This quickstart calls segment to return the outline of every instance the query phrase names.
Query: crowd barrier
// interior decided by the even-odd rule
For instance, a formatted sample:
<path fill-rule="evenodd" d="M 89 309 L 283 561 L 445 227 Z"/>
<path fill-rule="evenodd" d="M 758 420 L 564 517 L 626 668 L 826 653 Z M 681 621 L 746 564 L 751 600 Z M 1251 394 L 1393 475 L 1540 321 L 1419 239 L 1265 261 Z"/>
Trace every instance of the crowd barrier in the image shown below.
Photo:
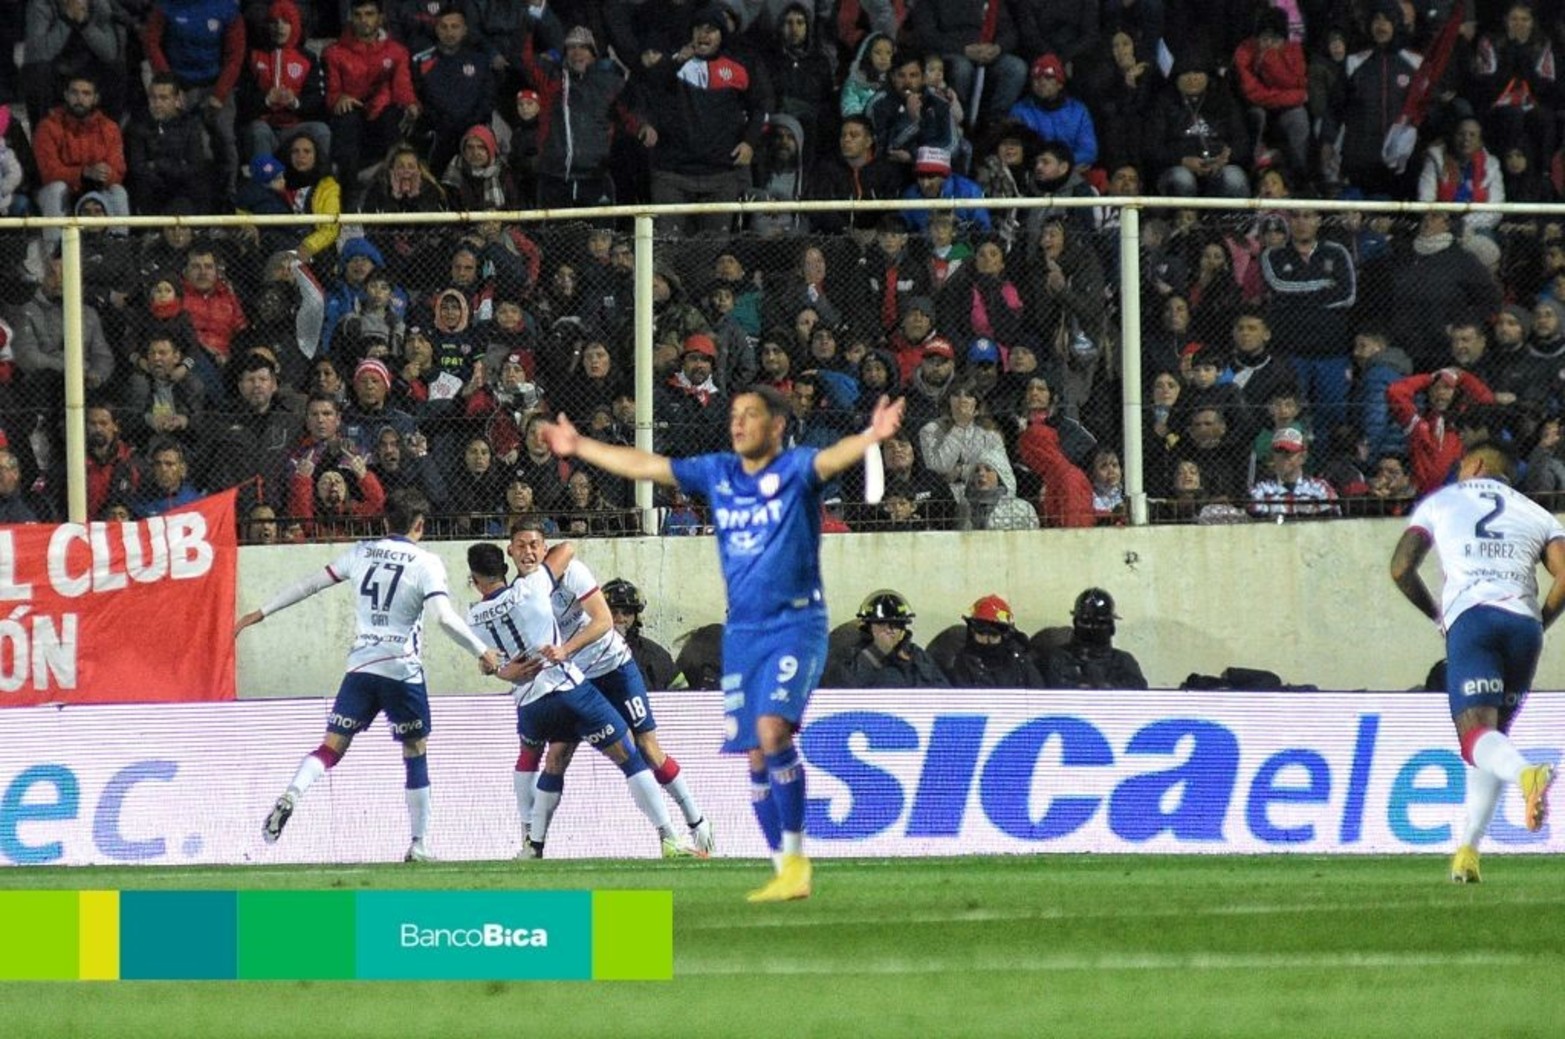
<path fill-rule="evenodd" d="M 1443 696 L 1399 693 L 863 692 L 822 690 L 812 701 L 801 746 L 809 765 L 808 823 L 812 853 L 820 857 L 1070 853 L 1432 853 L 1449 851 L 1461 818 L 1466 779 Z M 260 821 L 324 726 L 329 699 L 17 709 L 0 712 L 0 865 L 257 865 L 397 861 L 407 843 L 400 754 L 379 721 L 307 796 L 279 844 L 263 844 Z M 430 846 L 448 860 L 494 860 L 512 857 L 520 842 L 511 778 L 516 748 L 512 700 L 503 695 L 445 697 L 436 702 L 429 758 L 435 808 Z M 763 857 L 766 852 L 751 815 L 743 761 L 717 754 L 722 722 L 717 692 L 653 693 L 661 736 L 716 828 L 721 857 Z M 547 847 L 553 858 L 654 857 L 659 845 L 614 768 L 585 750 L 571 767 Z M 1565 694 L 1536 694 L 1512 732 L 1529 760 L 1561 762 L 1558 733 L 1565 730 Z M 1520 826 L 1520 798 L 1503 800 L 1485 851 L 1565 852 L 1565 835 L 1552 826 L 1531 834 Z"/>

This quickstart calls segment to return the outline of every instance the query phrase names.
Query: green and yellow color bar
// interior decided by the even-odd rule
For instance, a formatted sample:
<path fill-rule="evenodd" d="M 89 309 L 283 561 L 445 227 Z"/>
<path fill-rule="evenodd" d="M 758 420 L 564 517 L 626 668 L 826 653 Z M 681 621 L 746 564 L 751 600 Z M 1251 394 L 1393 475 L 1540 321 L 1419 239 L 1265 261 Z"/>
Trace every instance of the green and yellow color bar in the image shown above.
<path fill-rule="evenodd" d="M 241 980 L 668 980 L 673 976 L 672 891 L 250 891 L 0 891 L 0 981 Z"/>

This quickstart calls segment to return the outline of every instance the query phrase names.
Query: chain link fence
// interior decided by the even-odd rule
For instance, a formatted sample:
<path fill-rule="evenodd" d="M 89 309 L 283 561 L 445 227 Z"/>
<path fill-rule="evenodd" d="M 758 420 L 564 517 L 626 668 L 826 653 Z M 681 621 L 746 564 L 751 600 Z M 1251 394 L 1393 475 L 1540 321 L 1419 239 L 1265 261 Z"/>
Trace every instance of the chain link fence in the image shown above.
<path fill-rule="evenodd" d="M 861 213 L 843 233 L 811 233 L 808 214 L 743 214 L 728 235 L 689 235 L 664 220 L 651 244 L 651 401 L 636 397 L 636 261 L 631 220 L 195 226 L 83 229 L 81 241 L 89 519 L 153 514 L 196 494 L 240 485 L 246 541 L 347 538 L 373 531 L 387 492 L 415 485 L 434 503 L 433 537 L 494 536 L 525 514 L 574 537 L 642 534 L 645 520 L 629 484 L 550 456 L 535 427 L 557 411 L 601 439 L 631 444 L 648 421 L 653 449 L 676 457 L 725 448 L 729 400 L 752 385 L 773 385 L 791 401 L 788 441 L 821 446 L 862 426 L 880 394 L 907 397 L 903 435 L 886 446 L 887 495 L 870 506 L 855 472 L 828 489 L 828 530 L 1022 529 L 1126 524 L 1132 495 L 1144 488 L 1151 523 L 1228 522 L 1398 515 L 1445 477 L 1462 442 L 1484 435 L 1509 438 L 1528 462 L 1527 487 L 1544 496 L 1565 486 L 1557 418 L 1565 342 L 1554 278 L 1565 266 L 1560 217 L 1457 218 L 1448 213 L 1150 208 L 1140 211 L 1138 333 L 1126 339 L 1119 208 L 1008 209 L 979 199 L 956 210 Z M 36 233 L 13 227 L 0 234 L 8 344 L 0 359 L 0 421 L 19 486 L 0 495 L 43 520 L 65 514 L 62 267 Z M 658 488 L 649 527 L 667 535 L 707 532 L 703 503 Z"/>

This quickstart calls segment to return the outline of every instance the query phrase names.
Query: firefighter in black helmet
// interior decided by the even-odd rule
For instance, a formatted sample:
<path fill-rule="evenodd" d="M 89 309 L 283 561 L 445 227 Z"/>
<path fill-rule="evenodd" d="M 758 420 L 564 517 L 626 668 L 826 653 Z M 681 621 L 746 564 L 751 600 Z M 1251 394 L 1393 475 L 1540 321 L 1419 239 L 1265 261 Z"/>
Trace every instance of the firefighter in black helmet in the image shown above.
<path fill-rule="evenodd" d="M 616 628 L 628 644 L 649 690 L 666 690 L 674 687 L 678 672 L 668 650 L 642 633 L 641 614 L 647 605 L 637 586 L 626 580 L 617 578 L 606 583 L 602 590 Z"/>
<path fill-rule="evenodd" d="M 864 599 L 857 614 L 861 632 L 859 649 L 848 663 L 847 686 L 859 688 L 949 687 L 950 683 L 925 650 L 912 641 L 911 623 L 915 616 L 905 597 L 891 589 L 873 592 Z"/>
<path fill-rule="evenodd" d="M 1149 686 L 1138 663 L 1131 653 L 1112 647 L 1118 617 L 1113 597 L 1102 588 L 1090 587 L 1077 596 L 1072 612 L 1073 634 L 1069 642 L 1050 651 L 1042 669 L 1046 689 L 1145 689 Z"/>

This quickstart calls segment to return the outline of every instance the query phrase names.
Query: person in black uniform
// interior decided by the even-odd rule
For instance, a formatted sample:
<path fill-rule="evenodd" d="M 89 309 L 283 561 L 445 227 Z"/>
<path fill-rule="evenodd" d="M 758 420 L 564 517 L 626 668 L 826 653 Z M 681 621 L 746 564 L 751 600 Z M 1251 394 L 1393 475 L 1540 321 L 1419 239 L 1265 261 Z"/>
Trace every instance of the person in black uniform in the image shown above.
<path fill-rule="evenodd" d="M 1052 689 L 1147 689 L 1148 684 L 1137 661 L 1130 653 L 1111 646 L 1118 618 L 1113 597 L 1104 589 L 1093 587 L 1085 590 L 1077 597 L 1072 611 L 1073 635 L 1067 643 L 1050 651 L 1043 664 L 1044 687 Z"/>
<path fill-rule="evenodd" d="M 626 580 L 617 578 L 606 583 L 602 588 L 615 628 L 625 640 L 649 690 L 666 690 L 672 688 L 679 673 L 668 650 L 642 633 L 641 614 L 647 605 L 637 586 Z"/>
<path fill-rule="evenodd" d="M 1031 656 L 1026 639 L 1019 633 L 1009 604 L 998 595 L 988 595 L 973 603 L 971 615 L 963 618 L 967 631 L 966 642 L 954 657 L 950 671 L 951 682 L 955 687 L 1000 689 L 1019 688 L 1043 688 L 1043 679 Z"/>

